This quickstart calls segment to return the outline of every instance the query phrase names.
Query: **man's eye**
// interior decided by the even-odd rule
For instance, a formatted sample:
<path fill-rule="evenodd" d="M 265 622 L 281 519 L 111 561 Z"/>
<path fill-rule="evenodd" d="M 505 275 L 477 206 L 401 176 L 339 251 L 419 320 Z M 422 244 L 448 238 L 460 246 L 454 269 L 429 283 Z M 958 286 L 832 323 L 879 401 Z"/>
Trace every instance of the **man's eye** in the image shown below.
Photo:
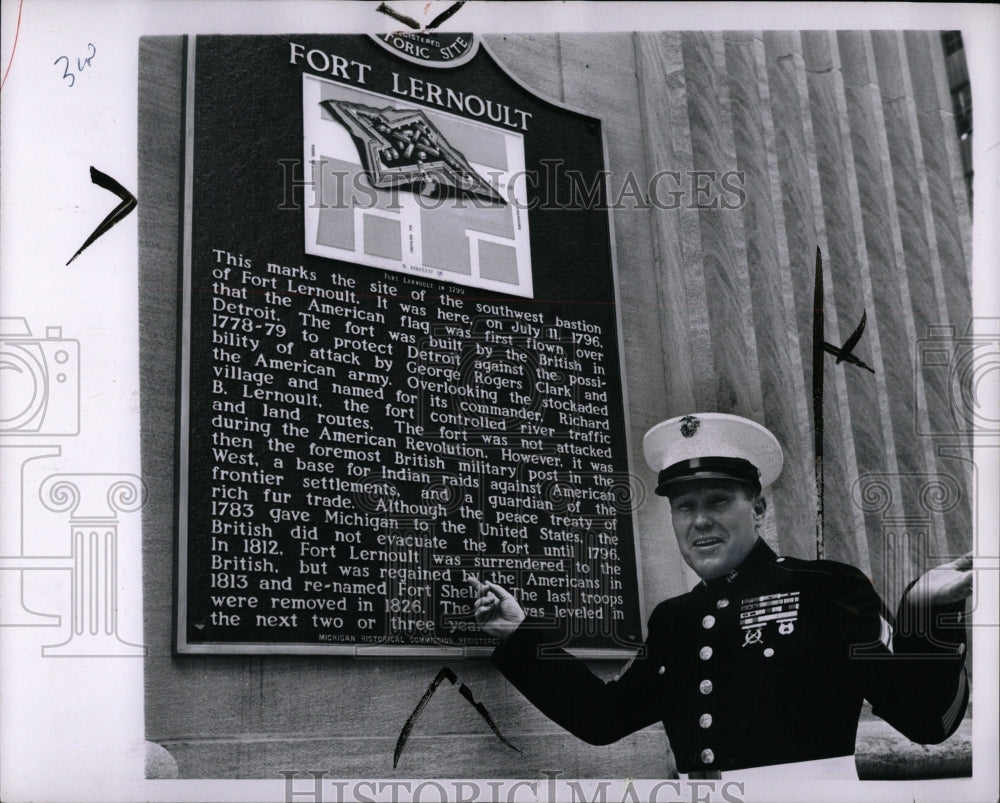
<path fill-rule="evenodd" d="M 721 509 L 725 507 L 730 503 L 730 499 L 717 499 L 713 501 L 712 506 L 716 509 Z"/>
<path fill-rule="evenodd" d="M 675 510 L 682 512 L 690 512 L 693 507 L 692 503 L 688 502 L 680 502 L 675 505 Z"/>

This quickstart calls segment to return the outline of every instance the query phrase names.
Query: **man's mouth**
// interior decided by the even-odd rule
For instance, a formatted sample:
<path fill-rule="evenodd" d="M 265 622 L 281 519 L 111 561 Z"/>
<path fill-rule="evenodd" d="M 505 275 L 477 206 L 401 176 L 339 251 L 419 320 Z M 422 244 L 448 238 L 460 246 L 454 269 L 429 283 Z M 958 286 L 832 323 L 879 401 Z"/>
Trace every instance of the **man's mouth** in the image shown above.
<path fill-rule="evenodd" d="M 709 549 L 722 543 L 722 539 L 715 536 L 704 536 L 696 539 L 692 542 L 692 546 L 697 549 Z"/>

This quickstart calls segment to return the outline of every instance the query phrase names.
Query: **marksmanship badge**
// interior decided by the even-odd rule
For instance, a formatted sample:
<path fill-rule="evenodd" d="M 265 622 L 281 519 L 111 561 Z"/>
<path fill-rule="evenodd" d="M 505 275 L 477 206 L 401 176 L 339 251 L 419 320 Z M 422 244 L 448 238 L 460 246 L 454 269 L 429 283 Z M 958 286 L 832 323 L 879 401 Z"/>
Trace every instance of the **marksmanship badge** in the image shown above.
<path fill-rule="evenodd" d="M 779 635 L 787 635 L 793 632 L 798 616 L 800 601 L 800 592 L 793 591 L 748 598 L 741 600 L 740 619 L 740 626 L 744 633 L 744 647 L 761 641 L 761 631 L 772 623 L 776 623 Z"/>

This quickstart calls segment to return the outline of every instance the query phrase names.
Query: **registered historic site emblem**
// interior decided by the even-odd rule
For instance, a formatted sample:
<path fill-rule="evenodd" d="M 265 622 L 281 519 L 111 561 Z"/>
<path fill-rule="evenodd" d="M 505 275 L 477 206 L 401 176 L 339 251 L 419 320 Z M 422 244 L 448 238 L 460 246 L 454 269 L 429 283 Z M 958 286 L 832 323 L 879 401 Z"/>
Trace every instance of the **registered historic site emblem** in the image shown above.
<path fill-rule="evenodd" d="M 470 33 L 399 32 L 387 34 L 373 34 L 372 38 L 388 50 L 409 61 L 427 66 L 445 68 L 458 66 L 467 62 L 474 56 L 478 48 L 478 40 Z"/>

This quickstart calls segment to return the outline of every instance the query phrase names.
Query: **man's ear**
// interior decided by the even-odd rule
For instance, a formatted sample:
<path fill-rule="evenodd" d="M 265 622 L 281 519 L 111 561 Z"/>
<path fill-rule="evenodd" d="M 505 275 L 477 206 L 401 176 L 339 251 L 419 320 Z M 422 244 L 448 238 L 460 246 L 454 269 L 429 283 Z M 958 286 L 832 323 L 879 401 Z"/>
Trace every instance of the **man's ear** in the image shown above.
<path fill-rule="evenodd" d="M 765 514 L 767 505 L 765 497 L 762 495 L 758 495 L 753 503 L 753 508 L 755 516 L 759 519 L 762 519 Z"/>

